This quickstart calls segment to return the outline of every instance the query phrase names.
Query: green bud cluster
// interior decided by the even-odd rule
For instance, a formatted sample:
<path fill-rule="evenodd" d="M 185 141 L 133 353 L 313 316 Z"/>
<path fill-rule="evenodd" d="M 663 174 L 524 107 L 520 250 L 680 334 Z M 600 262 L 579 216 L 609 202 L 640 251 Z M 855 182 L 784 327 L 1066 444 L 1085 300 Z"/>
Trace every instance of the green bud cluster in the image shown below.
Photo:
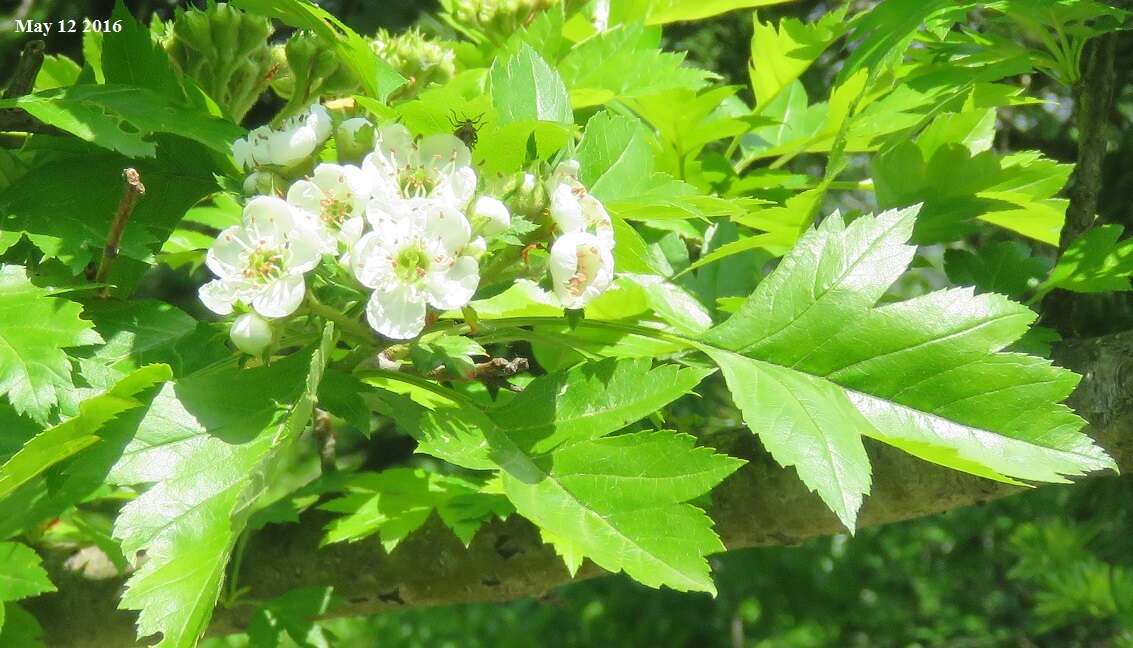
<path fill-rule="evenodd" d="M 442 43 L 428 39 L 419 29 L 413 28 L 400 34 L 392 34 L 384 29 L 380 29 L 371 42 L 374 52 L 407 80 L 407 84 L 399 90 L 399 97 L 411 97 L 431 83 L 443 84 L 452 78 L 456 72 L 454 51 Z"/>
<path fill-rule="evenodd" d="M 287 100 L 287 104 L 277 118 L 282 119 L 300 112 L 319 97 L 339 97 L 353 95 L 359 88 L 359 80 L 354 72 L 340 60 L 332 44 L 316 34 L 306 31 L 296 31 L 285 44 L 274 49 L 273 55 L 279 70 L 272 83 L 272 89 Z"/>
<path fill-rule="evenodd" d="M 206 9 L 178 9 L 164 43 L 165 49 L 184 74 L 194 79 L 208 95 L 229 111 L 234 120 L 240 122 L 269 85 L 273 64 L 271 50 L 267 42 L 274 30 L 267 18 L 246 13 L 227 4 L 210 2 Z"/>
<path fill-rule="evenodd" d="M 441 0 L 449 22 L 477 33 L 489 42 L 500 43 L 525 26 L 539 13 L 557 5 L 562 4 L 564 0 Z"/>

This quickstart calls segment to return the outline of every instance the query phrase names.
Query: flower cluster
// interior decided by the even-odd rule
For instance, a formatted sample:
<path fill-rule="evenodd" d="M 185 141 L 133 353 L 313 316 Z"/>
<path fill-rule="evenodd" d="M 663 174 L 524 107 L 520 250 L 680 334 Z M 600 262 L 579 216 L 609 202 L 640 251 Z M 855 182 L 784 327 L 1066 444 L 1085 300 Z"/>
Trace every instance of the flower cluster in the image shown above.
<path fill-rule="evenodd" d="M 416 138 L 400 123 L 377 127 L 361 117 L 345 120 L 334 129 L 327 109 L 317 104 L 276 128 L 260 127 L 232 146 L 237 161 L 251 172 L 245 191 L 255 195 L 245 205 L 242 222 L 223 231 L 207 254 L 206 265 L 217 277 L 200 288 L 201 302 L 222 316 L 245 309 L 232 328 L 233 340 L 242 351 L 259 353 L 272 341 L 269 319 L 288 317 L 302 308 L 311 287 L 305 276 L 325 262 L 331 273 L 346 272 L 365 293 L 365 317 L 372 330 L 390 339 L 413 339 L 425 328 L 430 308 L 443 312 L 465 307 L 481 284 L 481 259 L 491 250 L 500 250 L 511 227 L 511 212 L 503 200 L 482 190 L 469 148 L 456 136 L 445 133 Z M 578 177 L 578 164 L 569 160 L 559 165 L 543 183 L 545 202 L 540 211 L 554 237 L 549 245 L 530 244 L 550 248 L 547 263 L 554 294 L 563 308 L 580 309 L 608 288 L 614 276 L 612 220 L 600 201 L 588 193 Z M 340 163 L 311 164 L 333 131 Z M 261 181 L 265 174 L 278 179 L 303 173 L 287 187 Z M 529 194 L 538 181 L 528 173 L 520 188 L 509 193 Z M 346 159 L 360 160 L 359 164 L 341 163 Z"/>

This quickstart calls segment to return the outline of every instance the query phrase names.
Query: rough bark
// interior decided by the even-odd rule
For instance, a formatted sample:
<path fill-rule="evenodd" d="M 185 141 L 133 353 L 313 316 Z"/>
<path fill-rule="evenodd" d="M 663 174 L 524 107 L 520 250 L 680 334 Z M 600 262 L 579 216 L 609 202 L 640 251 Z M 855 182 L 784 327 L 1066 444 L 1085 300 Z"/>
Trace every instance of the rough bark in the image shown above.
<path fill-rule="evenodd" d="M 541 596 L 566 583 L 605 574 L 589 562 L 573 580 L 549 546 L 542 543 L 535 528 L 518 517 L 485 526 L 466 550 L 435 518 L 387 556 L 376 540 L 318 548 L 325 518 L 313 511 L 296 524 L 270 527 L 251 538 L 239 582 L 254 600 L 270 599 L 296 587 L 331 585 L 345 603 L 331 610 L 333 615 L 360 615 L 418 607 Z M 714 491 L 711 513 L 728 548 L 794 544 L 810 538 L 842 531 L 834 515 L 799 482 L 793 470 L 778 468 L 759 448 L 750 432 L 736 431 L 707 441 L 724 451 L 750 459 L 749 463 Z M 1070 403 L 1090 424 L 1088 432 L 1112 454 L 1125 471 L 1133 467 L 1133 331 L 1101 338 L 1067 342 L 1060 348 L 1055 360 L 1084 376 Z M 1022 490 L 931 465 L 889 448 L 875 445 L 869 448 L 874 468 L 874 486 L 861 511 L 859 527 L 873 526 L 929 515 L 1017 493 Z M 50 645 L 108 648 L 134 645 L 133 613 L 115 610 L 121 580 L 90 581 L 64 569 L 65 555 L 49 555 L 47 562 L 60 591 L 28 603 L 48 631 Z M 217 610 L 209 633 L 221 634 L 242 630 L 254 610 L 250 607 Z"/>

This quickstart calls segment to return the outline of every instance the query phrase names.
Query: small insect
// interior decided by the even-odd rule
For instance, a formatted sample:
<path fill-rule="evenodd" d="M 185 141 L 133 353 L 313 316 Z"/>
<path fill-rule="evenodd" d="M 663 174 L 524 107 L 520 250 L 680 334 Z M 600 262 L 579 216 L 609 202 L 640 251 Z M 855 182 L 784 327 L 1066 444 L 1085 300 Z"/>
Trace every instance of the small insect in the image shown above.
<path fill-rule="evenodd" d="M 456 115 L 455 111 L 451 111 L 449 119 L 450 123 L 454 129 L 453 134 L 470 148 L 474 148 L 478 142 L 478 132 L 482 124 L 483 113 L 474 118 L 470 119 L 466 116 L 460 118 Z"/>

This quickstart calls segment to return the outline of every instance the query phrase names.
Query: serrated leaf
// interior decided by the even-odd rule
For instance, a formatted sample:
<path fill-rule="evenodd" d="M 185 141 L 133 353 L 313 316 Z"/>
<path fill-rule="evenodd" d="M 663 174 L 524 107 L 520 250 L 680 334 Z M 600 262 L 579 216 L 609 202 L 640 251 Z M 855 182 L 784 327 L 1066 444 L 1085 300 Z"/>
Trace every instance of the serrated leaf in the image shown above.
<path fill-rule="evenodd" d="M 523 450 L 539 454 L 549 452 L 557 447 L 607 435 L 651 414 L 695 388 L 712 371 L 699 368 L 684 368 L 671 364 L 654 367 L 648 359 L 620 360 L 609 359 L 536 378 L 507 403 L 488 412 L 493 421 Z"/>
<path fill-rule="evenodd" d="M 116 0 L 111 17 L 112 22 L 121 29 L 104 33 L 101 62 L 106 83 L 147 88 L 175 101 L 184 101 L 185 94 L 171 60 L 159 43 L 151 30 L 138 22 L 126 7 L 122 0 Z"/>
<path fill-rule="evenodd" d="M 147 560 L 128 580 L 120 608 L 138 610 L 138 636 L 162 633 L 161 646 L 189 647 L 195 644 L 207 625 L 220 592 L 228 556 L 265 488 L 281 449 L 294 442 L 310 420 L 318 385 L 333 338 L 329 325 L 320 346 L 314 350 L 294 354 L 265 367 L 250 369 L 223 368 L 191 375 L 165 387 L 155 398 L 132 441 L 116 465 L 110 479 L 120 484 L 152 484 L 142 495 L 122 508 L 114 526 L 114 537 L 120 540 L 127 557 L 145 549 Z"/>
<path fill-rule="evenodd" d="M 42 560 L 34 550 L 24 544 L 13 542 L 0 542 L 0 565 L 4 566 L 0 573 L 0 603 L 20 600 L 56 590 L 42 566 Z"/>
<path fill-rule="evenodd" d="M 573 124 L 573 114 L 566 89 L 560 76 L 528 44 L 523 44 L 517 52 L 497 58 L 491 68 L 489 75 L 492 104 L 497 112 L 499 125 L 504 126 L 515 123 L 533 120 Z"/>
<path fill-rule="evenodd" d="M 659 31 L 636 24 L 620 26 L 595 35 L 571 49 L 558 65 L 558 69 L 570 93 L 571 103 L 576 109 L 608 103 L 615 100 L 632 98 L 675 89 L 700 90 L 713 75 L 707 71 L 683 65 L 684 53 L 664 52 L 659 47 Z"/>
<path fill-rule="evenodd" d="M 1133 274 L 1133 239 L 1119 240 L 1124 230 L 1122 225 L 1108 224 L 1093 228 L 1071 243 L 1062 255 L 1048 277 L 1037 290 L 1038 297 L 1056 288 L 1083 293 L 1091 293 L 1113 291 L 1127 291 L 1131 289 L 1130 278 Z"/>
<path fill-rule="evenodd" d="M 693 448 L 693 437 L 666 431 L 644 432 L 580 441 L 545 455 L 524 450 L 503 431 L 490 428 L 487 433 L 494 457 L 501 467 L 505 491 L 520 514 L 534 522 L 557 547 L 569 566 L 577 570 L 582 554 L 610 572 L 621 571 L 652 588 L 664 585 L 680 591 L 715 592 L 705 555 L 724 550 L 705 512 L 686 502 L 707 492 L 741 465 L 742 461 L 718 454 L 707 448 Z"/>
<path fill-rule="evenodd" d="M 1076 385 L 1077 376 L 1042 359 L 1001 350 L 1019 339 L 1036 317 L 1029 309 L 993 294 L 976 295 L 969 289 L 951 289 L 877 307 L 876 302 L 904 272 L 916 249 L 906 244 L 914 226 L 915 208 L 859 218 L 847 227 L 836 213 L 804 237 L 731 318 L 703 335 L 703 350 L 720 364 L 729 388 L 747 423 L 778 460 L 796 467 L 800 477 L 851 527 L 868 482 L 868 460 L 861 448 L 862 435 L 877 439 L 935 463 L 1000 481 L 1065 481 L 1065 477 L 1117 467 L 1080 429 L 1085 423 L 1061 403 Z"/>
<path fill-rule="evenodd" d="M 18 413 L 26 414 L 41 423 L 45 423 L 63 391 L 73 389 L 71 365 L 64 348 L 95 344 L 102 341 L 89 322 L 79 318 L 82 310 L 78 304 L 51 295 L 51 291 L 34 285 L 20 266 L 0 266 L 0 319 L 4 324 L 0 329 L 0 395 L 6 395 Z"/>
<path fill-rule="evenodd" d="M 0 604 L 0 636 L 0 644 L 8 648 L 42 648 L 44 644 L 42 638 L 44 632 L 37 619 L 20 605 L 11 602 Z"/>
<path fill-rule="evenodd" d="M 356 541 L 377 533 L 385 550 L 390 553 L 408 535 L 422 526 L 433 512 L 467 545 L 481 525 L 493 517 L 504 517 L 511 509 L 503 495 L 482 493 L 482 482 L 453 475 L 445 475 L 418 468 L 396 468 L 378 472 L 361 472 L 351 475 L 343 485 L 345 495 L 327 502 L 318 508 L 344 515 L 328 524 L 324 543 Z"/>
<path fill-rule="evenodd" d="M 146 88 L 122 85 L 75 85 L 35 93 L 12 99 L 0 100 L 0 108 L 20 108 L 46 124 L 62 129 L 80 138 L 130 157 L 154 157 L 157 146 L 152 139 L 153 133 L 168 133 L 196 141 L 224 155 L 230 154 L 232 142 L 244 134 L 244 130 L 231 122 L 202 112 L 158 94 Z"/>
<path fill-rule="evenodd" d="M 754 31 L 751 41 L 751 56 L 749 70 L 752 86 L 758 106 L 765 104 L 776 96 L 779 92 L 801 76 L 829 45 L 841 36 L 849 26 L 844 19 L 847 6 L 843 6 L 824 15 L 817 22 L 805 23 L 795 18 L 782 18 L 777 27 L 770 23 L 764 24 L 754 17 Z"/>
<path fill-rule="evenodd" d="M 58 463 L 84 450 L 100 440 L 99 432 L 104 425 L 122 413 L 143 405 L 134 396 L 173 377 L 167 365 L 151 365 L 140 369 L 126 376 L 104 393 L 80 402 L 78 415 L 40 433 L 30 440 L 15 454 L 0 467 L 0 500 L 7 498 L 18 488 Z"/>

